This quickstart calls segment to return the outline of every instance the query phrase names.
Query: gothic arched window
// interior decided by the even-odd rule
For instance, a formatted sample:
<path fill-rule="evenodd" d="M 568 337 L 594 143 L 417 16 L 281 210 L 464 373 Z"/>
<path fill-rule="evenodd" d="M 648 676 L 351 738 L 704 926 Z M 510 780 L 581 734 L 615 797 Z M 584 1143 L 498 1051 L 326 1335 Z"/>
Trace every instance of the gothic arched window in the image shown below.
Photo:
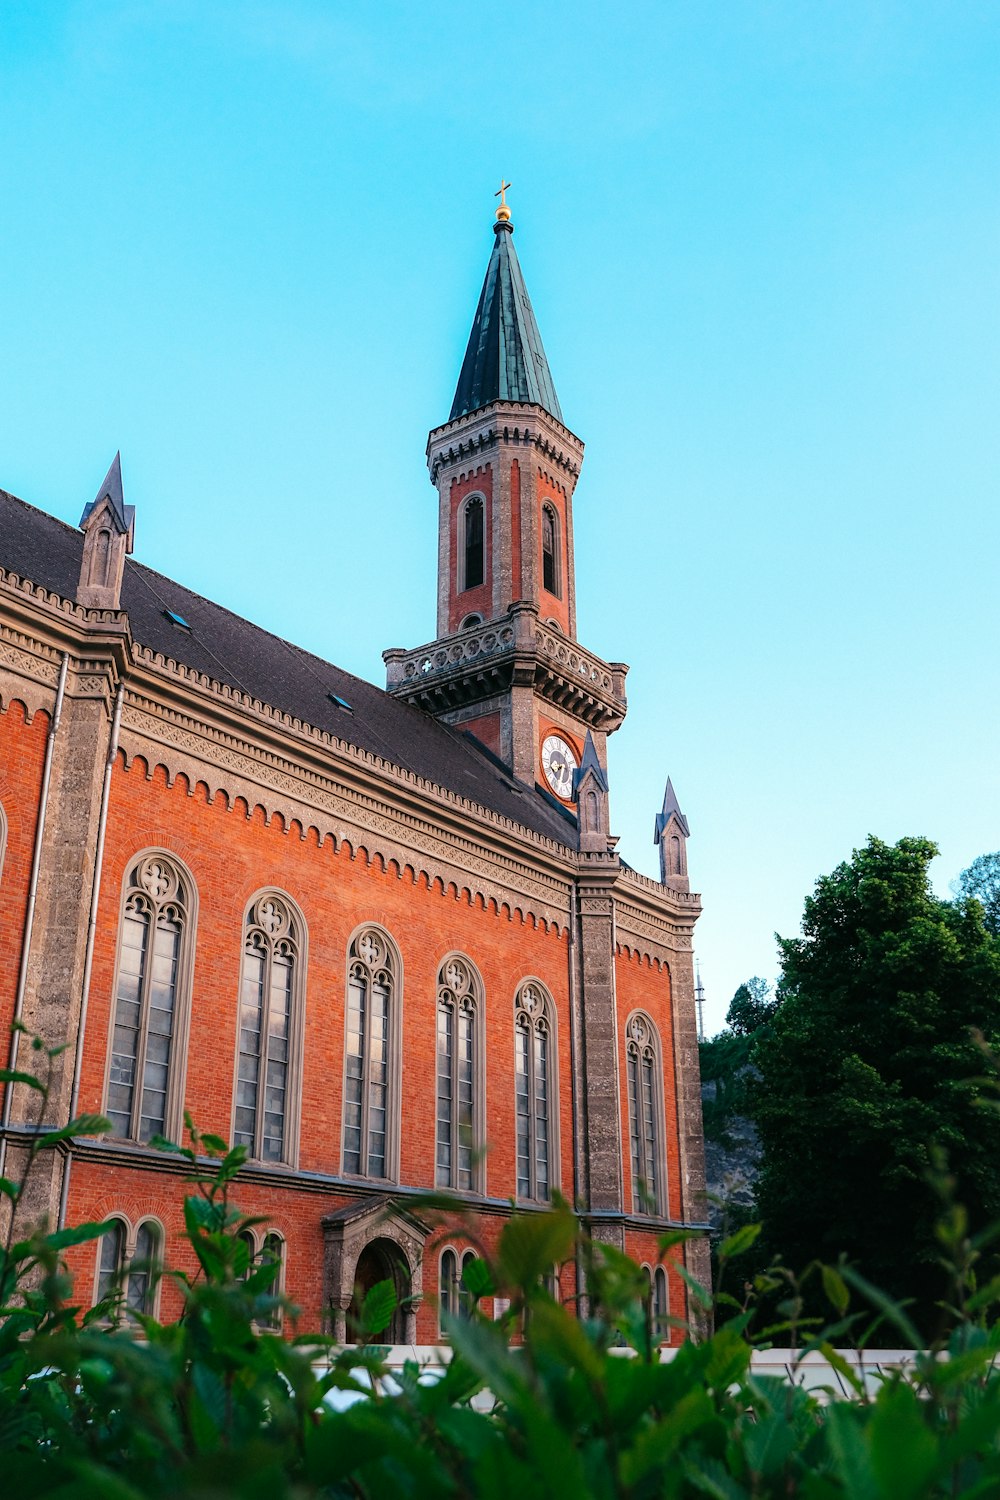
<path fill-rule="evenodd" d="M 374 927 L 365 927 L 353 940 L 349 949 L 347 1009 L 343 1163 L 345 1173 L 383 1179 L 392 1176 L 395 1157 L 394 1142 L 397 1053 L 399 960 L 385 933 Z"/>
<path fill-rule="evenodd" d="M 275 1162 L 290 1162 L 294 1157 L 292 1081 L 298 1016 L 300 1009 L 302 924 L 287 898 L 269 890 L 253 898 L 245 922 L 240 987 L 239 1046 L 233 1129 L 234 1144 L 246 1146 L 252 1159 Z"/>
<path fill-rule="evenodd" d="M 482 497 L 474 496 L 467 501 L 464 509 L 463 518 L 464 563 L 462 585 L 464 591 L 483 584 L 484 579 L 484 503 Z"/>
<path fill-rule="evenodd" d="M 629 1113 L 633 1204 L 636 1212 L 661 1213 L 664 1201 L 664 1178 L 661 1129 L 662 1111 L 661 1073 L 658 1035 L 651 1021 L 645 1014 L 637 1013 L 629 1017 L 626 1036 L 626 1061 Z"/>
<path fill-rule="evenodd" d="M 532 981 L 523 984 L 518 992 L 515 1007 L 515 1077 L 517 1197 L 545 1201 L 550 1198 L 553 1178 L 555 1118 L 554 1077 L 555 1065 L 551 1003 L 539 984 Z"/>
<path fill-rule="evenodd" d="M 480 1187 L 477 1151 L 481 1138 L 480 1038 L 479 1033 L 481 985 L 469 961 L 455 955 L 444 962 L 438 974 L 437 1033 L 436 1185 L 470 1191 Z"/>
<path fill-rule="evenodd" d="M 157 1134 L 175 1134 L 180 1125 L 181 1079 L 185 1055 L 194 918 L 194 888 L 189 876 L 174 858 L 156 851 L 136 858 L 126 875 L 120 936 L 106 1113 L 117 1135 L 146 1142 Z"/>
<path fill-rule="evenodd" d="M 560 596 L 560 585 L 558 559 L 558 524 L 555 512 L 551 506 L 543 505 L 541 516 L 541 525 L 543 584 L 544 589 L 553 595 Z"/>
<path fill-rule="evenodd" d="M 7 837 L 7 819 L 2 804 L 0 804 L 0 877 L 2 877 L 6 849 Z"/>
<path fill-rule="evenodd" d="M 665 1267 L 661 1265 L 655 1269 L 652 1280 L 651 1317 L 654 1341 L 661 1342 L 666 1340 L 669 1334 L 669 1301 L 667 1275 Z"/>

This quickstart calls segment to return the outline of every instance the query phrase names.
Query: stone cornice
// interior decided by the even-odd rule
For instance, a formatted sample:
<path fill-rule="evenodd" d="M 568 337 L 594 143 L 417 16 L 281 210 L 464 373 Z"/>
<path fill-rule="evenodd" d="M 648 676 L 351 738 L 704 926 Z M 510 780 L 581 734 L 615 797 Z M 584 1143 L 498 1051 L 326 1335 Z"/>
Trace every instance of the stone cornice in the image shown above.
<path fill-rule="evenodd" d="M 616 929 L 618 946 L 631 952 L 661 962 L 668 962 L 679 953 L 690 953 L 694 926 L 701 912 L 701 901 L 697 894 L 673 890 L 628 868 L 622 868 L 615 890 Z"/>
<path fill-rule="evenodd" d="M 554 465 L 571 473 L 575 481 L 582 463 L 584 444 L 572 432 L 538 405 L 497 401 L 473 413 L 464 415 L 430 432 L 427 447 L 427 459 L 431 480 L 436 483 L 440 468 L 478 462 L 502 441 L 537 449 Z"/>

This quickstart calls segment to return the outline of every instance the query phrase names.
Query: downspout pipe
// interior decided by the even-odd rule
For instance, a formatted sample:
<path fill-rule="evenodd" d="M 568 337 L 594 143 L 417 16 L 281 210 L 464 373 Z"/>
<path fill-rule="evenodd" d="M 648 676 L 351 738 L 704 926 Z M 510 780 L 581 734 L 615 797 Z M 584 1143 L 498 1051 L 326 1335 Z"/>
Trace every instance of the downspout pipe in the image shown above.
<path fill-rule="evenodd" d="M 54 707 L 47 738 L 43 768 L 20 964 L 14 1011 L 14 1027 L 11 1033 L 8 1065 L 11 1071 L 16 1070 L 19 1044 L 20 1031 L 17 1024 L 22 1020 L 42 852 L 50 788 L 52 764 L 55 740 L 60 727 L 69 661 L 69 652 L 63 652 L 59 674 Z M 0 1175 L 3 1174 L 7 1150 L 7 1133 L 11 1117 L 13 1084 L 8 1084 L 5 1089 L 2 1119 L 3 1138 L 0 1142 Z"/>
<path fill-rule="evenodd" d="M 71 1122 L 76 1116 L 78 1106 L 84 1050 L 84 1042 L 96 936 L 97 920 L 112 777 L 118 746 L 124 695 L 124 684 L 120 683 L 117 692 L 103 781 L 82 986 L 81 1005 L 75 1052 L 74 1070 L 68 1118 Z M 62 1180 L 58 1220 L 58 1229 L 64 1226 L 68 1197 L 72 1159 L 72 1143 L 66 1158 Z"/>

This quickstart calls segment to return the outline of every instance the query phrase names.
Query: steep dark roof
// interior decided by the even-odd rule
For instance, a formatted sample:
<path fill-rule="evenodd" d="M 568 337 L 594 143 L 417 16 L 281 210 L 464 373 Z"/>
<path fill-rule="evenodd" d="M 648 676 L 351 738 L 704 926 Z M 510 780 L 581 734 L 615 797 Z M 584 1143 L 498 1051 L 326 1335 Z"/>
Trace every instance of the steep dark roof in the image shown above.
<path fill-rule="evenodd" d="M 495 239 L 449 419 L 453 420 L 497 400 L 538 404 L 562 423 L 563 419 L 544 349 L 513 243 L 513 226 L 507 221 L 494 225 Z"/>
<path fill-rule="evenodd" d="M 379 688 L 266 631 L 128 557 L 122 587 L 122 607 L 127 611 L 133 637 L 138 643 L 324 731 L 571 848 L 577 845 L 576 826 L 538 790 L 516 782 L 466 735 L 393 698 Z M 0 490 L 0 565 L 67 599 L 75 600 L 84 538 L 79 531 Z M 331 693 L 350 709 L 331 701 Z"/>

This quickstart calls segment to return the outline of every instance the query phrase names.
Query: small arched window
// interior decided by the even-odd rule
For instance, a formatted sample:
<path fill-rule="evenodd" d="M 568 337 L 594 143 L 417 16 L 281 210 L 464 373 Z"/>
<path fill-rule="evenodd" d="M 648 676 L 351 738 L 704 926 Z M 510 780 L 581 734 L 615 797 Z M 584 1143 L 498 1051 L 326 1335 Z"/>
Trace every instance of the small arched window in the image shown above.
<path fill-rule="evenodd" d="M 110 1229 L 102 1238 L 98 1254 L 98 1271 L 95 1301 L 100 1302 L 108 1298 L 115 1298 L 116 1313 L 112 1314 L 112 1320 L 117 1322 L 122 1313 L 132 1322 L 139 1316 L 153 1317 L 162 1256 L 162 1237 L 160 1226 L 153 1220 L 142 1220 L 133 1235 L 126 1220 L 114 1218 Z"/>
<path fill-rule="evenodd" d="M 669 1300 L 666 1268 L 661 1264 L 655 1270 L 652 1281 L 651 1318 L 654 1341 L 661 1342 L 669 1337 Z"/>
<path fill-rule="evenodd" d="M 456 955 L 446 960 L 438 974 L 437 1050 L 436 1185 L 470 1191 L 480 1187 L 478 1148 L 482 1137 L 480 1071 L 480 982 L 470 963 Z"/>
<path fill-rule="evenodd" d="M 106 1110 L 115 1135 L 147 1142 L 157 1135 L 178 1130 L 190 983 L 194 893 L 192 882 L 176 861 L 164 853 L 150 853 L 135 860 L 126 875 L 118 957 L 118 967 Z"/>
<path fill-rule="evenodd" d="M 245 1146 L 253 1159 L 276 1162 L 292 1161 L 294 1144 L 291 1138 L 292 1076 L 300 1001 L 302 925 L 288 899 L 268 890 L 253 899 L 245 920 L 240 989 L 239 1047 L 233 1129 L 234 1144 Z"/>
<path fill-rule="evenodd" d="M 471 1317 L 478 1300 L 468 1288 L 466 1281 L 467 1270 L 478 1258 L 474 1250 L 466 1250 L 463 1254 L 449 1246 L 441 1254 L 439 1276 L 439 1310 L 443 1320 L 443 1315 L 467 1319 Z"/>
<path fill-rule="evenodd" d="M 377 928 L 364 928 L 349 946 L 343 1158 L 345 1173 L 384 1179 L 392 1175 L 396 1046 L 398 1023 L 398 959 L 386 935 Z"/>
<path fill-rule="evenodd" d="M 464 630 L 474 628 L 482 625 L 483 620 L 481 615 L 474 613 L 465 617 L 461 623 L 460 629 Z"/>
<path fill-rule="evenodd" d="M 545 504 L 542 509 L 541 524 L 543 586 L 546 591 L 558 597 L 560 593 L 560 582 L 558 560 L 558 524 L 555 512 L 551 506 Z"/>
<path fill-rule="evenodd" d="M 515 1008 L 515 1076 L 517 1197 L 546 1202 L 551 1196 L 554 1157 L 553 1144 L 554 1122 L 554 1055 L 552 1028 L 551 1003 L 539 985 L 528 981 L 518 991 Z"/>
<path fill-rule="evenodd" d="M 265 1236 L 260 1255 L 260 1265 L 277 1266 L 277 1271 L 268 1291 L 268 1296 L 275 1299 L 269 1313 L 257 1320 L 260 1328 L 269 1331 L 276 1331 L 280 1329 L 282 1320 L 282 1312 L 280 1300 L 283 1294 L 285 1269 L 285 1242 L 281 1236 L 275 1232 L 270 1232 Z"/>
<path fill-rule="evenodd" d="M 661 1213 L 664 1201 L 664 1176 L 662 1150 L 662 1094 L 658 1039 L 655 1027 L 647 1016 L 638 1013 L 630 1017 L 627 1028 L 626 1057 L 629 1111 L 633 1206 L 635 1212 Z"/>
<path fill-rule="evenodd" d="M 464 549 L 463 590 L 467 590 L 482 584 L 484 580 L 484 504 L 481 497 L 473 496 L 467 502 L 464 509 Z"/>

